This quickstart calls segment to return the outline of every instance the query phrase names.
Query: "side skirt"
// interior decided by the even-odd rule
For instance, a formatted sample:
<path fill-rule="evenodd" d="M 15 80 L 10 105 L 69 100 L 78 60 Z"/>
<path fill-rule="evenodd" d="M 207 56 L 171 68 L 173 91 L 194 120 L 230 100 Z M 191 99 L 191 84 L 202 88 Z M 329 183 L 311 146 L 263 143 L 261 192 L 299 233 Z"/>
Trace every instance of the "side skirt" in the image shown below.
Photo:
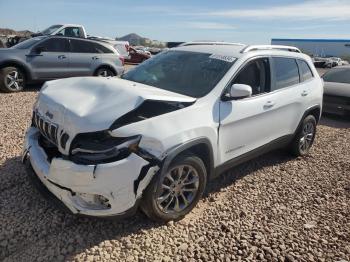
<path fill-rule="evenodd" d="M 224 163 L 220 165 L 215 168 L 213 176 L 211 176 L 211 178 L 215 178 L 219 176 L 219 175 L 235 166 L 255 158 L 261 155 L 274 150 L 288 146 L 291 141 L 293 140 L 294 136 L 294 134 L 290 134 L 292 135 L 287 135 L 272 141 L 267 144 L 248 152 L 241 155 L 237 157 L 227 161 Z"/>

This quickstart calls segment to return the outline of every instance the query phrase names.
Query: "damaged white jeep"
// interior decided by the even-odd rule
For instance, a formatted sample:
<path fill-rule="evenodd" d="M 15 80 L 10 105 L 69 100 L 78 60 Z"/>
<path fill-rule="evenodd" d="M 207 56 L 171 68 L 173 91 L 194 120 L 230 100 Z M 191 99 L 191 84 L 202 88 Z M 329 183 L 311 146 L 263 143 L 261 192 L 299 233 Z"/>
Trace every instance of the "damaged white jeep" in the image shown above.
<path fill-rule="evenodd" d="M 87 77 L 50 81 L 44 85 L 34 106 L 31 126 L 26 133 L 23 158 L 36 185 L 75 214 L 99 217 L 131 215 L 139 207 L 152 219 L 166 221 L 180 219 L 193 209 L 205 190 L 207 181 L 233 166 L 273 149 L 287 147 L 296 155 L 304 155 L 308 153 L 315 137 L 316 127 L 321 112 L 323 84 L 309 57 L 301 53 L 296 48 L 279 46 L 245 46 L 237 44 L 210 43 L 194 45 L 186 45 L 161 53 L 124 74 L 121 78 L 99 78 Z"/>

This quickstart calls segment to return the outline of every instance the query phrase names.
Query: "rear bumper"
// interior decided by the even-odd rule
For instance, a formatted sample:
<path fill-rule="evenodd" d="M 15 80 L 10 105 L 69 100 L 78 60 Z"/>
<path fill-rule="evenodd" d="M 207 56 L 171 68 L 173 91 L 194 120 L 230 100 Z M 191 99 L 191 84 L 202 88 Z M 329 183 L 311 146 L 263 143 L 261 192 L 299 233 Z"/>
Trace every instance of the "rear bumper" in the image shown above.
<path fill-rule="evenodd" d="M 28 173 L 41 193 L 49 199 L 73 213 L 82 215 L 98 217 L 125 216 L 133 213 L 137 208 L 137 204 L 142 195 L 143 190 L 145 189 L 153 176 L 160 169 L 156 166 L 150 167 L 147 161 L 135 154 L 132 154 L 128 157 L 122 160 L 106 164 L 92 165 L 78 165 L 70 161 L 59 158 L 53 158 L 50 164 L 44 149 L 39 145 L 38 140 L 40 134 L 36 128 L 30 127 L 26 134 L 24 149 L 26 162 Z"/>

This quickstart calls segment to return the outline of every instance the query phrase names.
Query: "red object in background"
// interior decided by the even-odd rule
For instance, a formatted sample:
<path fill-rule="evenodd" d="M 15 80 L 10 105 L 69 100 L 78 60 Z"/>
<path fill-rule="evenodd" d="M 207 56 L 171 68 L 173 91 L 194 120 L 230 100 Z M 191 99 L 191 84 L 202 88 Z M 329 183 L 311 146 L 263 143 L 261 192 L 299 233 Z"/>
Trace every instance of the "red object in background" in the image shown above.
<path fill-rule="evenodd" d="M 129 46 L 129 58 L 124 60 L 126 61 L 124 62 L 133 63 L 140 63 L 150 58 L 150 55 L 143 53 L 138 51 L 132 47 Z"/>

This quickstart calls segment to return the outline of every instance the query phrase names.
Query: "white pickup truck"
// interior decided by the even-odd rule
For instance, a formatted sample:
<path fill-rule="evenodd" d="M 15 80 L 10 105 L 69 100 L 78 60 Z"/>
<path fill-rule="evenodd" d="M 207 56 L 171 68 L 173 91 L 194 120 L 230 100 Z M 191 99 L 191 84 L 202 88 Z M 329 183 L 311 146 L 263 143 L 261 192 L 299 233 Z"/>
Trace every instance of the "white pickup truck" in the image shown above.
<path fill-rule="evenodd" d="M 59 35 L 63 36 L 74 37 L 87 38 L 87 35 L 85 29 L 82 25 L 70 24 L 57 24 L 51 26 L 40 32 L 32 34 L 32 38 L 33 37 L 44 35 Z"/>
<path fill-rule="evenodd" d="M 129 57 L 129 42 L 125 41 L 117 41 L 113 39 L 109 38 L 92 36 L 88 35 L 87 34 L 85 29 L 84 26 L 75 24 L 55 24 L 57 25 L 53 25 L 42 31 L 31 35 L 34 37 L 44 35 L 58 35 L 70 37 L 88 38 L 89 39 L 100 41 L 108 43 L 114 47 L 125 60 Z"/>

